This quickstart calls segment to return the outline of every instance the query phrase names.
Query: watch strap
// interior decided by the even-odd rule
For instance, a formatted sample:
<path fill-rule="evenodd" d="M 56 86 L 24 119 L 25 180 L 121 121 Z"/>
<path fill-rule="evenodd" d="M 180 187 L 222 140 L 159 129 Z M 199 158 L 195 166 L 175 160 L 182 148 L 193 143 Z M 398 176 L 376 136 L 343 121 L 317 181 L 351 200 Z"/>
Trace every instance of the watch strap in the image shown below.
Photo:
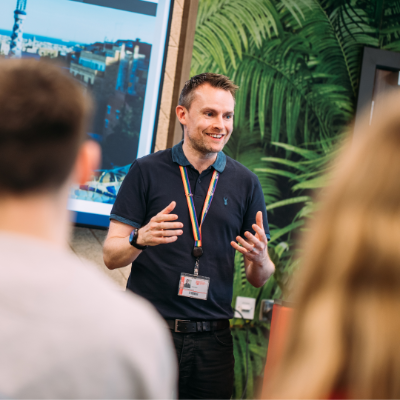
<path fill-rule="evenodd" d="M 143 246 L 138 244 L 137 242 L 139 231 L 139 229 L 135 228 L 134 228 L 131 233 L 129 237 L 129 243 L 134 247 L 140 250 L 143 250 L 147 248 L 149 246 Z"/>

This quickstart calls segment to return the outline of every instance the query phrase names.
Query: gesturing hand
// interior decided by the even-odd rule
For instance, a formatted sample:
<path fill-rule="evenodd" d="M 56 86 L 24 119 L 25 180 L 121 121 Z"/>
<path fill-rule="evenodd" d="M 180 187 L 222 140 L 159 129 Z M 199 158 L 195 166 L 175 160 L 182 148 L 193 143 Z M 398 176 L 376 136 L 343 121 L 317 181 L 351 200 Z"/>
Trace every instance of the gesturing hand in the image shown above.
<path fill-rule="evenodd" d="M 233 241 L 231 243 L 232 247 L 233 247 L 244 255 L 244 257 L 250 261 L 257 263 L 262 263 L 269 258 L 268 251 L 268 240 L 265 234 L 263 226 L 263 218 L 262 213 L 260 210 L 256 215 L 256 224 L 253 224 L 252 227 L 257 234 L 253 235 L 247 231 L 245 233 L 246 240 L 239 236 L 236 237 L 237 243 Z M 240 247 L 238 243 L 242 244 Z"/>
<path fill-rule="evenodd" d="M 161 244 L 174 242 L 184 232 L 178 228 L 182 228 L 183 224 L 179 222 L 170 222 L 178 219 L 177 214 L 170 214 L 176 206 L 176 202 L 172 201 L 167 207 L 152 218 L 148 224 L 140 228 L 139 231 L 137 243 L 142 246 L 153 246 Z"/>

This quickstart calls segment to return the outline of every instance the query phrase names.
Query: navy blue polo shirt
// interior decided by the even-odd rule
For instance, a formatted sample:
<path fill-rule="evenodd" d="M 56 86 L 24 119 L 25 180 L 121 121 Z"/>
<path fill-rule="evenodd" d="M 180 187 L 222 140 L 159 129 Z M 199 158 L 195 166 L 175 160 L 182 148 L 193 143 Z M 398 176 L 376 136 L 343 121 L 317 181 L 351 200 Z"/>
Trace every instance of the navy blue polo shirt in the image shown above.
<path fill-rule="evenodd" d="M 173 243 L 149 247 L 141 253 L 132 264 L 131 273 L 127 284 L 127 288 L 149 300 L 165 319 L 193 319 L 204 320 L 227 319 L 234 317 L 231 305 L 233 286 L 234 259 L 235 251 L 229 243 L 239 235 L 243 235 L 246 230 L 254 233 L 252 226 L 255 222 L 256 212 L 263 211 L 264 227 L 269 239 L 269 233 L 264 196 L 257 176 L 238 162 L 220 152 L 214 164 L 200 174 L 189 162 L 183 153 L 182 142 L 172 148 L 137 159 L 132 165 L 122 184 L 111 213 L 110 218 L 138 228 L 147 224 L 149 220 L 172 202 L 176 201 L 176 207 L 172 213 L 177 214 L 179 222 L 183 223 L 183 234 Z M 219 179 L 211 205 L 202 227 L 202 244 L 204 253 L 200 260 L 199 275 L 210 277 L 208 300 L 202 300 L 177 296 L 181 272 L 194 274 L 195 257 L 191 254 L 195 243 L 179 165 L 187 167 L 197 215 L 200 218 L 206 196 L 214 169 L 220 173 Z"/>

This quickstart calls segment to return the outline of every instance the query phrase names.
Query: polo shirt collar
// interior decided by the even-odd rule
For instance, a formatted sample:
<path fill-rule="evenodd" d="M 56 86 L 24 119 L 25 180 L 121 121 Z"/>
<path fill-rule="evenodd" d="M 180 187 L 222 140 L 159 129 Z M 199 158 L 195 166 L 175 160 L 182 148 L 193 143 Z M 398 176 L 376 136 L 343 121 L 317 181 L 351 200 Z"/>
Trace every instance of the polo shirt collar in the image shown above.
<path fill-rule="evenodd" d="M 183 140 L 172 148 L 172 161 L 182 166 L 189 166 L 191 165 L 189 161 L 187 159 L 183 151 Z M 216 161 L 210 166 L 220 173 L 224 171 L 226 164 L 226 158 L 225 154 L 221 151 L 217 155 Z"/>

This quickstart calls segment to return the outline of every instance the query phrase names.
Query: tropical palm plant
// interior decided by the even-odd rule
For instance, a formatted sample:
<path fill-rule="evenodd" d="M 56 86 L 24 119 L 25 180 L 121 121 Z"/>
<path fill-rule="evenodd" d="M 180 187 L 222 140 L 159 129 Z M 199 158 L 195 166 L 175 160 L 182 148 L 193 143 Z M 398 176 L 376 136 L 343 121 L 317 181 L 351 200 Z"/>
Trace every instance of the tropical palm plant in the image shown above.
<path fill-rule="evenodd" d="M 230 23 L 230 31 L 221 33 L 221 27 L 226 25 L 222 18 L 225 14 L 225 1 L 214 2 L 214 7 L 220 2 L 220 13 L 213 13 L 211 19 L 201 25 L 199 19 L 194 50 L 193 74 L 209 69 L 231 76 L 241 88 L 237 100 L 237 111 L 235 117 L 236 127 L 243 126 L 248 122 L 251 131 L 258 124 L 261 137 L 269 141 L 285 141 L 291 144 L 302 143 L 335 136 L 337 128 L 348 122 L 352 115 L 356 89 L 360 54 L 363 45 L 377 45 L 377 39 L 369 35 L 372 31 L 354 11 L 351 16 L 358 19 L 352 24 L 350 18 L 344 19 L 347 24 L 343 29 L 333 27 L 335 15 L 331 19 L 316 0 L 303 0 L 296 3 L 296 8 L 290 6 L 290 2 L 275 2 L 263 1 L 255 3 L 268 5 L 268 10 L 276 10 L 268 14 L 265 10 L 264 26 L 257 24 L 259 12 L 258 7 L 254 7 L 253 13 L 241 28 L 249 31 L 247 39 L 239 43 L 241 29 L 234 35 L 235 30 Z M 209 48 L 219 49 L 219 58 L 210 56 Z M 239 8 L 243 2 L 230 2 L 230 7 Z M 201 45 L 197 45 L 197 38 L 201 38 Z M 230 38 L 235 45 L 228 46 Z M 218 28 L 212 29 L 213 22 Z M 207 1 L 200 3 L 205 6 Z"/>
<path fill-rule="evenodd" d="M 278 176 L 286 181 L 286 185 L 291 187 L 292 196 L 267 205 L 267 210 L 271 214 L 277 210 L 295 205 L 301 205 L 289 224 L 285 226 L 271 229 L 271 239 L 269 245 L 273 247 L 275 251 L 280 251 L 279 262 L 276 266 L 275 279 L 283 297 L 288 297 L 291 292 L 289 277 L 298 264 L 301 250 L 297 244 L 298 233 L 305 231 L 306 220 L 312 216 L 317 206 L 315 195 L 329 183 L 329 177 L 332 166 L 331 161 L 336 155 L 340 148 L 329 142 L 322 147 L 314 144 L 315 150 L 311 149 L 309 144 L 307 149 L 301 147 L 297 147 L 284 143 L 271 143 L 296 155 L 298 160 L 295 162 L 286 158 L 270 157 L 264 157 L 260 159 L 273 167 L 256 168 L 254 172 L 270 176 Z M 284 244 L 286 252 L 282 254 L 281 248 Z"/>
<path fill-rule="evenodd" d="M 254 289 L 247 283 L 241 256 L 236 256 L 233 305 L 237 295 L 257 298 L 257 314 L 262 298 L 280 298 L 288 287 L 288 276 L 295 267 L 297 261 L 296 237 L 305 227 L 305 219 L 312 215 L 315 205 L 311 191 L 323 187 L 326 183 L 327 163 L 334 154 L 335 144 L 340 138 L 343 129 L 353 117 L 358 89 L 362 50 L 364 46 L 384 48 L 390 50 L 400 50 L 400 0 L 200 0 L 191 71 L 192 75 L 207 71 L 226 74 L 240 86 L 236 101 L 234 133 L 225 150 L 231 156 L 256 173 L 262 185 L 270 221 L 271 239 L 269 246 L 270 255 L 277 267 L 274 275 L 262 289 Z M 243 320 L 233 319 L 236 361 L 235 398 L 241 395 L 246 361 L 243 354 L 245 341 Z M 259 360 L 254 353 L 246 396 L 253 397 L 256 377 L 263 373 Z M 267 338 L 261 343 L 259 333 L 268 326 L 253 321 L 249 342 L 255 340 L 259 343 L 258 350 L 267 348 Z"/>

